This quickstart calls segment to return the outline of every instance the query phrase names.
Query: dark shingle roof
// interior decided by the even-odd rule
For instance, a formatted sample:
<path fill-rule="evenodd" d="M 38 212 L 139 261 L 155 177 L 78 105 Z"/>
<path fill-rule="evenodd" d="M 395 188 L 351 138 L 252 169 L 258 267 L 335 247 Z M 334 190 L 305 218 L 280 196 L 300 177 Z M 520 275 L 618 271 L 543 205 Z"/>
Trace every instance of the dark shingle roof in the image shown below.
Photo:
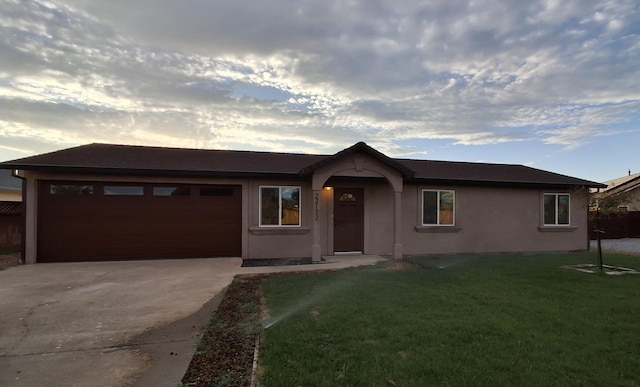
<path fill-rule="evenodd" d="M 90 144 L 12 161 L 0 164 L 20 169 L 77 171 L 88 170 L 95 172 L 103 171 L 108 173 L 125 172 L 172 174 L 212 174 L 216 175 L 229 174 L 272 174 L 297 175 L 301 168 L 325 158 L 327 156 L 281 153 L 217 150 L 208 150 L 100 144 Z"/>
<path fill-rule="evenodd" d="M 0 168 L 15 168 L 27 170 L 43 170 L 73 173 L 96 173 L 174 175 L 231 176 L 248 176 L 252 175 L 294 177 L 311 173 L 317 168 L 347 152 L 364 151 L 397 169 L 407 180 L 416 182 L 501 185 L 575 186 L 600 187 L 602 184 L 519 165 L 457 162 L 401 159 L 391 159 L 363 143 L 359 143 L 334 155 L 315 155 L 286 153 L 170 148 L 99 144 L 91 144 L 2 163 Z"/>
<path fill-rule="evenodd" d="M 11 170 L 4 170 L 0 169 L 0 190 L 13 191 L 21 191 L 22 187 L 22 183 L 20 179 L 12 176 Z"/>
<path fill-rule="evenodd" d="M 414 171 L 417 180 L 429 180 L 437 182 L 467 182 L 477 184 L 489 184 L 493 183 L 502 184 L 559 186 L 574 186 L 597 187 L 602 184 L 521 165 L 458 162 L 421 160 L 398 160 Z"/>

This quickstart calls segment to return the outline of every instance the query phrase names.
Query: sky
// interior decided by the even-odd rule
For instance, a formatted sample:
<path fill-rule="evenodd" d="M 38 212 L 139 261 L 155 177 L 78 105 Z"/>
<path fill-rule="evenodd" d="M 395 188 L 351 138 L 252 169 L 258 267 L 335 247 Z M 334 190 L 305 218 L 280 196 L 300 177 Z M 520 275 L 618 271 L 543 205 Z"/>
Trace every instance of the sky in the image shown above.
<path fill-rule="evenodd" d="M 209 0 L 0 0 L 0 162 L 95 142 L 154 146 L 331 154 L 362 141 L 391 157 L 459 161 L 520 164 L 595 181 L 604 181 L 640 171 L 640 3 L 636 0 L 425 0 L 235 0 L 231 1 Z"/>

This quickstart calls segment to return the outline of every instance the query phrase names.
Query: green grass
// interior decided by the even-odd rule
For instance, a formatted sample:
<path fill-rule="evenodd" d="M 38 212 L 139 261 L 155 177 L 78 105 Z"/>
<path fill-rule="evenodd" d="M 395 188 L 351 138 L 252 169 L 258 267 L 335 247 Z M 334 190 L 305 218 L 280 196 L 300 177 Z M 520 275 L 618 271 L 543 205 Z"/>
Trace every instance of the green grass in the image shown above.
<path fill-rule="evenodd" d="M 640 275 L 612 276 L 582 273 L 559 268 L 563 264 L 595 263 L 595 255 L 590 253 L 564 254 L 508 254 L 469 256 L 414 258 L 413 262 L 421 265 L 402 271 L 386 271 L 380 266 L 329 273 L 320 273 L 268 278 L 262 286 L 274 324 L 265 330 L 261 352 L 262 381 L 265 386 L 427 386 L 434 385 L 537 386 L 546 385 L 639 386 L 640 380 Z M 604 263 L 640 269 L 640 257 L 606 254 Z"/>

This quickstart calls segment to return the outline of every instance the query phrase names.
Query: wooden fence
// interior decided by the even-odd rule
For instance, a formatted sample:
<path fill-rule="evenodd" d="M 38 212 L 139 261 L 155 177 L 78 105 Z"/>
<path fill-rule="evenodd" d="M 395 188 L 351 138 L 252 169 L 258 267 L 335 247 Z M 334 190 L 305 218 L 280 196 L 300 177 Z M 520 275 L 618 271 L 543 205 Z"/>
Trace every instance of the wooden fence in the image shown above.
<path fill-rule="evenodd" d="M 19 202 L 0 202 L 0 248 L 13 247 L 17 247 L 21 245 L 22 231 L 22 204 Z"/>
<path fill-rule="evenodd" d="M 593 212 L 589 214 L 589 221 L 590 239 L 597 239 L 597 234 L 593 231 L 598 230 L 602 230 L 606 233 L 602 235 L 602 239 L 636 238 L 640 238 L 640 212 L 635 211 L 633 212 L 606 214 L 606 215 Z"/>

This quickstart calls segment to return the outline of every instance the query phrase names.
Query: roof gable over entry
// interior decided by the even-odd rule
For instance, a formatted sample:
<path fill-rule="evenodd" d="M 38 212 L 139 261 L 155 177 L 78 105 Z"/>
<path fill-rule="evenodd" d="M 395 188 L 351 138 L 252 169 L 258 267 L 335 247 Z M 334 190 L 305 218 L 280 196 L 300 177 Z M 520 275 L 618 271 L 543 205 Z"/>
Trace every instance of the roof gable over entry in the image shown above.
<path fill-rule="evenodd" d="M 374 149 L 363 142 L 359 142 L 354 145 L 339 152 L 332 156 L 326 157 L 311 165 L 302 169 L 299 174 L 302 176 L 306 176 L 312 174 L 317 170 L 330 164 L 348 157 L 353 156 L 359 153 L 363 153 L 377 160 L 395 170 L 406 179 L 414 178 L 415 172 L 403 164 L 393 159 Z"/>
<path fill-rule="evenodd" d="M 62 173 L 82 173 L 128 175 L 232 177 L 288 177 L 292 178 L 308 176 L 329 165 L 359 153 L 364 154 L 398 173 L 404 181 L 425 184 L 460 184 L 541 187 L 585 187 L 604 188 L 603 184 L 519 165 L 455 162 L 391 158 L 372 148 L 362 141 L 333 155 L 317 155 L 265 152 L 190 149 L 100 144 L 91 144 L 1 163 L 0 169 L 15 169 Z"/>
<path fill-rule="evenodd" d="M 312 186 L 314 190 L 320 190 L 331 177 L 364 178 L 384 178 L 390 183 L 395 192 L 402 192 L 403 182 L 412 178 L 414 174 L 412 170 L 370 147 L 366 143 L 360 142 L 351 147 L 339 152 L 320 161 L 300 171 L 300 176 L 313 176 L 312 181 Z"/>

